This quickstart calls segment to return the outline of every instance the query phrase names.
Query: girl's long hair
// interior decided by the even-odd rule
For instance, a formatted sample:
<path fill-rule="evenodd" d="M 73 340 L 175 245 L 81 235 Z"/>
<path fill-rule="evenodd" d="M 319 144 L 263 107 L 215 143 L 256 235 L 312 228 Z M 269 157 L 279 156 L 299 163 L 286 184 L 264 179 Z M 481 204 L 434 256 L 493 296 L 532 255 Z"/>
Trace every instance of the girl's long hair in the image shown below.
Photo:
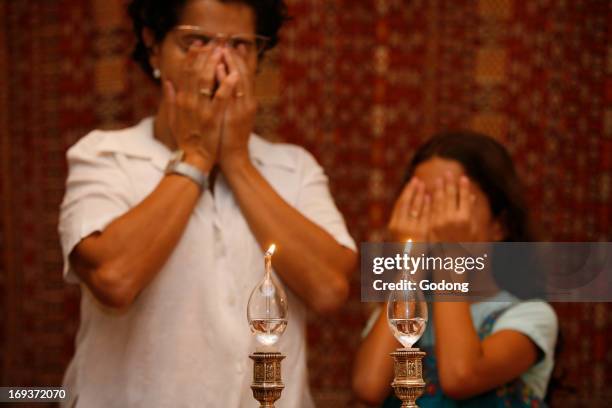
<path fill-rule="evenodd" d="M 522 184 L 516 172 L 512 159 L 506 149 L 494 139 L 485 135 L 468 131 L 452 131 L 437 134 L 418 149 L 411 161 L 406 172 L 403 185 L 409 181 L 418 165 L 434 157 L 456 161 L 461 164 L 471 181 L 477 183 L 488 199 L 493 216 L 501 221 L 505 232 L 504 241 L 523 242 L 532 241 L 536 239 L 525 200 Z"/>

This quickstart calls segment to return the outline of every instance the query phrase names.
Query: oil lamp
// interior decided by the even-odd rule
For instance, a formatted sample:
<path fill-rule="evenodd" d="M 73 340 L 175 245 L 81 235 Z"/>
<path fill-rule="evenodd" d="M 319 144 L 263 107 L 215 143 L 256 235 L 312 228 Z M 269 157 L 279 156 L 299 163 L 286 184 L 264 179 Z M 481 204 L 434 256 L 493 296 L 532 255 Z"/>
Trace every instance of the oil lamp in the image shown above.
<path fill-rule="evenodd" d="M 412 347 L 422 335 L 426 327 L 428 315 L 427 304 L 421 291 L 414 287 L 413 291 L 409 289 L 398 291 L 392 291 L 387 303 L 387 315 L 388 323 L 394 336 L 404 347 L 397 350 L 390 355 L 394 358 L 394 379 L 391 385 L 394 389 L 397 397 L 402 401 L 401 408 L 411 408 L 418 407 L 415 401 L 422 393 L 425 387 L 422 375 L 422 360 L 426 353 L 417 348 Z M 404 249 L 404 253 L 410 253 L 412 246 L 412 241 L 408 240 Z M 407 270 L 402 270 L 400 279 L 410 280 Z"/>
<path fill-rule="evenodd" d="M 284 388 L 281 376 L 281 361 L 286 357 L 277 350 L 275 345 L 283 334 L 287 325 L 288 309 L 287 298 L 282 286 L 272 274 L 272 256 L 276 248 L 273 243 L 266 252 L 264 257 L 265 267 L 264 277 L 256 286 L 251 293 L 247 307 L 247 318 L 251 331 L 258 343 L 255 353 L 248 356 L 254 361 L 252 390 L 255 399 L 260 402 L 260 407 L 273 408 L 275 401 L 279 399 Z"/>

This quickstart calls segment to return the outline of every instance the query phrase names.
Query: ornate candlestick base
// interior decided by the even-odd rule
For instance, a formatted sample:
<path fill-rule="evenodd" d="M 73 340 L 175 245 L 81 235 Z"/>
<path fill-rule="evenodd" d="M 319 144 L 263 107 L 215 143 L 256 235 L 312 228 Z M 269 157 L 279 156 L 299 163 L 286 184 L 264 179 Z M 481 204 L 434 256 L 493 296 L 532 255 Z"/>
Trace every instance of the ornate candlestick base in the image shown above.
<path fill-rule="evenodd" d="M 281 361 L 286 357 L 278 352 L 256 352 L 248 356 L 254 361 L 253 374 L 253 382 L 251 386 L 254 398 L 261 403 L 260 408 L 274 408 L 274 402 L 280 398 L 284 385 L 281 376 Z"/>
<path fill-rule="evenodd" d="M 391 385 L 394 389 L 396 395 L 402 402 L 401 408 L 419 408 L 415 401 L 423 393 L 425 386 L 422 376 L 422 360 L 426 353 L 417 348 L 400 348 L 391 354 L 394 359 L 394 372 L 395 376 Z"/>

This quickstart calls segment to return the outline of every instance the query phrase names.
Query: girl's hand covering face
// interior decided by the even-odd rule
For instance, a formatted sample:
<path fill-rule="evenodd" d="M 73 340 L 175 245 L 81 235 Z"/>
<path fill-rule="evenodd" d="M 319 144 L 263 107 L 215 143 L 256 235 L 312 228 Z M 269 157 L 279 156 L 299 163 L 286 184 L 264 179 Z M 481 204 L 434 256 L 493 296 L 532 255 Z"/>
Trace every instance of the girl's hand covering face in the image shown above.
<path fill-rule="evenodd" d="M 395 204 L 388 227 L 390 233 L 395 241 L 406 241 L 410 239 L 414 242 L 426 242 L 428 237 L 431 202 L 431 197 L 425 192 L 425 184 L 414 176 L 406 186 Z"/>
<path fill-rule="evenodd" d="M 458 180 L 450 173 L 447 173 L 444 178 L 440 178 L 436 179 L 434 188 L 432 209 L 430 225 L 430 241 L 435 242 L 471 242 L 479 240 L 480 235 L 475 222 L 474 211 L 474 205 L 477 197 L 471 192 L 469 179 L 465 176 L 460 176 Z"/>
<path fill-rule="evenodd" d="M 425 183 L 414 176 L 406 186 L 395 204 L 388 227 L 393 239 L 397 241 L 405 241 L 410 239 L 416 242 L 474 242 L 483 240 L 484 236 L 477 224 L 474 212 L 476 200 L 476 196 L 472 193 L 469 179 L 465 176 L 460 176 L 458 180 L 449 172 L 445 177 L 436 179 L 432 194 L 427 193 Z"/>

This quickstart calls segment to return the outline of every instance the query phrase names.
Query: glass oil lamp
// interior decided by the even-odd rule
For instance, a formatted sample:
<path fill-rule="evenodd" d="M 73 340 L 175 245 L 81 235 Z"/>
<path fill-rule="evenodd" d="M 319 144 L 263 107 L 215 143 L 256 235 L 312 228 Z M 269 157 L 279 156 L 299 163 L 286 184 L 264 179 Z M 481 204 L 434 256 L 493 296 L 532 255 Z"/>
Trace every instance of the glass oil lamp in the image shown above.
<path fill-rule="evenodd" d="M 273 243 L 264 255 L 265 269 L 264 277 L 256 286 L 251 293 L 247 307 L 247 318 L 251 331 L 258 343 L 256 352 L 248 356 L 254 361 L 252 390 L 255 399 L 260 402 L 260 407 L 273 408 L 275 401 L 279 399 L 284 388 L 281 375 L 281 362 L 285 357 L 276 349 L 276 344 L 283 334 L 287 325 L 288 311 L 287 297 L 282 286 L 272 274 L 272 256 L 275 251 L 276 247 Z"/>
<path fill-rule="evenodd" d="M 421 291 L 416 286 L 413 290 L 408 289 L 392 292 L 387 303 L 387 317 L 390 328 L 394 336 L 403 346 L 390 354 L 394 359 L 394 379 L 392 385 L 398 398 L 402 401 L 402 408 L 411 408 L 418 407 L 415 401 L 422 393 L 425 387 L 422 375 L 422 360 L 426 353 L 412 346 L 419 340 L 425 330 L 428 317 L 427 304 Z M 400 279 L 410 280 L 410 275 L 407 270 L 402 270 Z M 404 248 L 404 252 L 409 254 L 413 243 L 409 240 Z"/>

